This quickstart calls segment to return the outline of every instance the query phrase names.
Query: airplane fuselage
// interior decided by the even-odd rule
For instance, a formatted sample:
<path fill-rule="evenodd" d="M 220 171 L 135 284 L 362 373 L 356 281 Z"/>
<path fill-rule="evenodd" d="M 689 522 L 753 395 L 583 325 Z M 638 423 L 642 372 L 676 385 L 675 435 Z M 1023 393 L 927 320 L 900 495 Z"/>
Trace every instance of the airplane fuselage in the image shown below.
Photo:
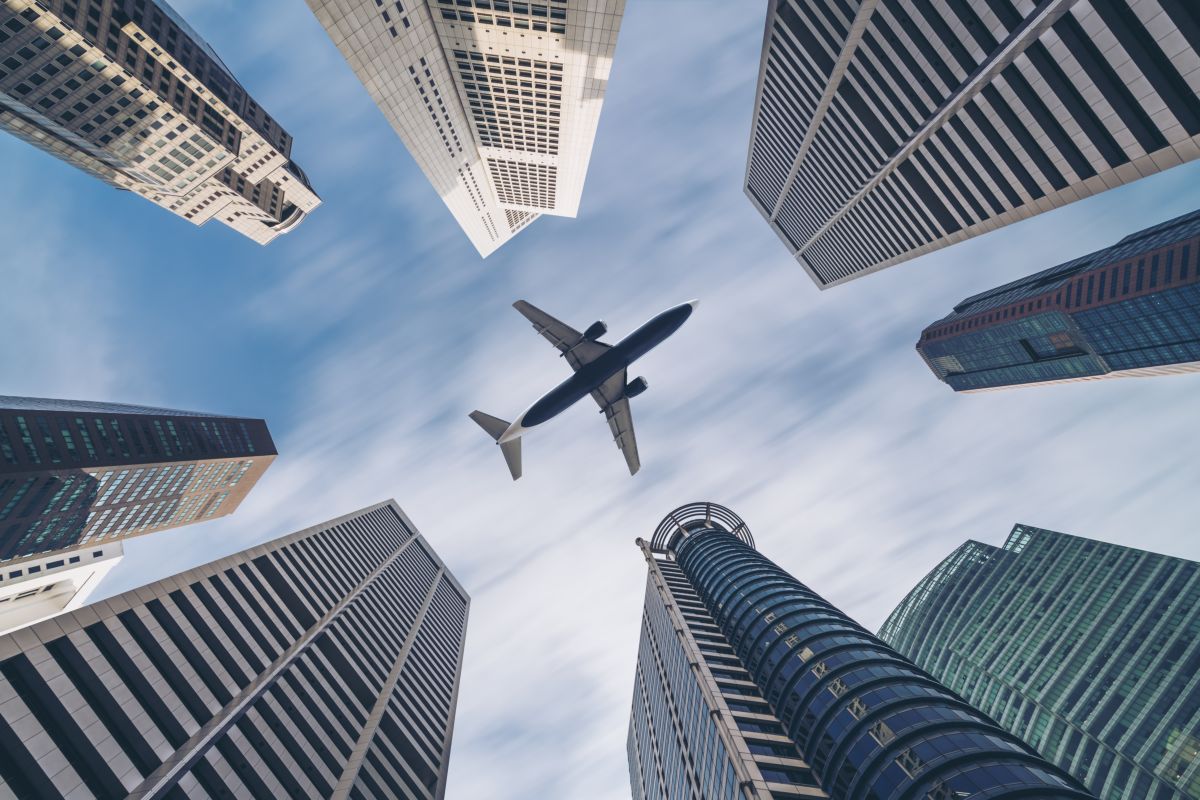
<path fill-rule="evenodd" d="M 550 420 L 598 388 L 615 375 L 625 370 L 639 358 L 660 344 L 680 328 L 693 312 L 696 304 L 692 302 L 679 305 L 657 315 L 624 338 L 595 360 L 587 364 L 542 397 L 513 422 L 497 441 L 501 443 L 515 439 L 531 428 Z"/>

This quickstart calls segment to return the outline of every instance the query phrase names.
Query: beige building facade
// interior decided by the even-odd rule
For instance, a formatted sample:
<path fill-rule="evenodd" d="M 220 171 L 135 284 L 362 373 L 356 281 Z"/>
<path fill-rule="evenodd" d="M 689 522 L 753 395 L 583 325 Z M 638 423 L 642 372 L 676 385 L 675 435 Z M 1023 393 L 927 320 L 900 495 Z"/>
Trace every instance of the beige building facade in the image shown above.
<path fill-rule="evenodd" d="M 136 193 L 198 226 L 215 219 L 262 245 L 296 227 L 320 202 L 303 171 L 290 159 L 292 137 L 250 97 L 208 45 L 169 6 L 149 0 L 0 0 L 0 127 L 117 188 Z"/>
<path fill-rule="evenodd" d="M 540 2 L 415 0 L 308 0 L 309 6 L 478 251 L 484 258 L 542 214 L 576 217 L 607 85 L 625 0 L 544 0 Z"/>

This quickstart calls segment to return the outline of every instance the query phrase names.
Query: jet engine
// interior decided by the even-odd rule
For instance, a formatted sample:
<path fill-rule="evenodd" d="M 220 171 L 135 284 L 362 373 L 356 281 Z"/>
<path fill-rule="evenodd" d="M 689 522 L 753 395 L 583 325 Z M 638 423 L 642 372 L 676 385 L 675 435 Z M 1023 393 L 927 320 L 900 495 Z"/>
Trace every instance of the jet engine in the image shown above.
<path fill-rule="evenodd" d="M 591 341 L 595 341 L 607 333 L 608 327 L 604 321 L 600 320 L 595 322 L 585 330 L 583 335 L 586 340 Z"/>
<path fill-rule="evenodd" d="M 647 380 L 643 377 L 639 376 L 626 384 L 625 391 L 625 397 L 631 398 L 641 394 L 647 390 L 648 386 Z"/>

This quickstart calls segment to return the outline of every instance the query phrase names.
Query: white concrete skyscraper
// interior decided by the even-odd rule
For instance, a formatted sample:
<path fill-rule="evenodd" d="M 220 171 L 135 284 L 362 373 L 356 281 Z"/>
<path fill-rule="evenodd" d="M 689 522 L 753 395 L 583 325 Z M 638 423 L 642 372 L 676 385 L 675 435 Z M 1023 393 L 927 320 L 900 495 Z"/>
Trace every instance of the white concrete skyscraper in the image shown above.
<path fill-rule="evenodd" d="M 290 158 L 292 138 L 244 89 L 213 50 L 164 0 L 45 0 L 0 0 L 0 128 L 118 188 L 135 193 L 199 226 L 213 218 L 262 245 L 295 228 L 320 202 L 303 171 Z"/>
<path fill-rule="evenodd" d="M 624 8 L 624 0 L 402 0 L 307 0 L 308 4 L 481 255 L 486 257 L 540 214 L 574 217 L 577 213 Z"/>

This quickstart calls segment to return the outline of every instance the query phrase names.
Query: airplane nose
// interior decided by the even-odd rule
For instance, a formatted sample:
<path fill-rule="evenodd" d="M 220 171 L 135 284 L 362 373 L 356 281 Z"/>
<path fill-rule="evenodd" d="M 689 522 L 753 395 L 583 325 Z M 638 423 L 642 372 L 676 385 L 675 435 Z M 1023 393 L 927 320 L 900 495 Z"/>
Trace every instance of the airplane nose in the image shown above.
<path fill-rule="evenodd" d="M 697 299 L 696 299 L 689 301 L 687 304 L 691 306 L 693 310 L 697 307 L 698 307 L 700 301 Z"/>

